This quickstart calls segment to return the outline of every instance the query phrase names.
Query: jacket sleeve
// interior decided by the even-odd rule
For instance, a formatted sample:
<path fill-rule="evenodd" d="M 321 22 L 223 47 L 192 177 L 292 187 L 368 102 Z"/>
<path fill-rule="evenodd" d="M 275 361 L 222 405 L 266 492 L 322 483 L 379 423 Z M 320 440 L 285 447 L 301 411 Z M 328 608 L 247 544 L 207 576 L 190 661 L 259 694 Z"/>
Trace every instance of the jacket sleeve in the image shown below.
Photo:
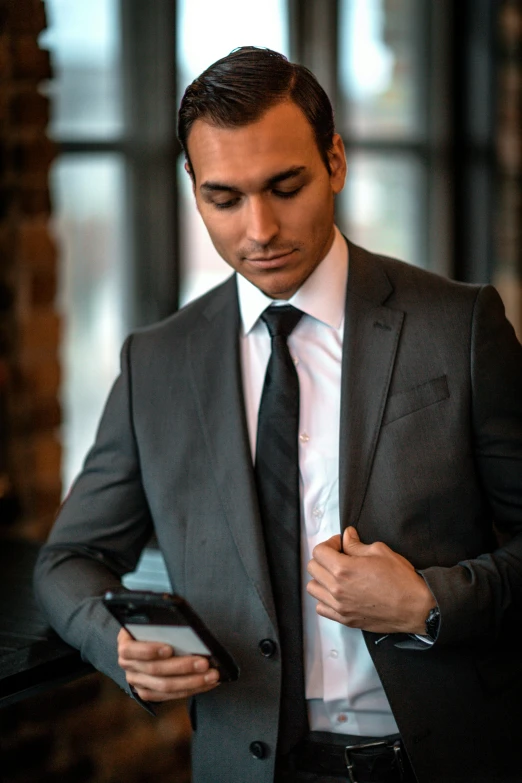
<path fill-rule="evenodd" d="M 82 658 L 115 680 L 120 686 L 133 695 L 117 662 L 117 637 L 119 626 L 102 604 L 101 598 L 107 589 L 121 589 L 121 578 L 124 573 L 134 570 L 141 552 L 151 533 L 151 519 L 141 480 L 139 459 L 133 428 L 132 393 L 130 367 L 131 337 L 122 349 L 120 374 L 112 389 L 100 422 L 94 445 L 88 454 L 83 468 L 61 509 L 47 543 L 42 549 L 35 570 L 35 586 L 37 598 L 52 626 L 64 640 L 81 651 Z"/>
<path fill-rule="evenodd" d="M 491 519 L 504 542 L 500 548 L 473 559 L 463 561 L 452 567 L 430 567 L 421 572 L 437 601 L 441 612 L 441 622 L 436 646 L 485 639 L 492 644 L 500 635 L 508 635 L 518 628 L 522 601 L 522 347 L 518 342 L 513 329 L 505 317 L 503 305 L 497 292 L 490 285 L 480 289 L 473 312 L 470 352 L 472 441 L 475 461 L 486 501 L 489 505 Z"/>

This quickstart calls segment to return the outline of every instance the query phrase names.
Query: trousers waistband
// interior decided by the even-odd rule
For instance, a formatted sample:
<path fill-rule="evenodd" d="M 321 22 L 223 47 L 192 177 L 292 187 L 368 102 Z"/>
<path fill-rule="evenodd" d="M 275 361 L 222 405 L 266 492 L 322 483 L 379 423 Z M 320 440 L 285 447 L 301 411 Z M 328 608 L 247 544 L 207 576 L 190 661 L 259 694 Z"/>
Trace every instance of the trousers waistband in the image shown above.
<path fill-rule="evenodd" d="M 319 775 L 332 775 L 353 783 L 413 783 L 415 779 L 400 737 L 396 734 L 377 738 L 335 734 L 326 732 L 310 732 L 288 755 L 279 757 L 276 763 L 276 770 L 287 772 L 307 772 Z"/>

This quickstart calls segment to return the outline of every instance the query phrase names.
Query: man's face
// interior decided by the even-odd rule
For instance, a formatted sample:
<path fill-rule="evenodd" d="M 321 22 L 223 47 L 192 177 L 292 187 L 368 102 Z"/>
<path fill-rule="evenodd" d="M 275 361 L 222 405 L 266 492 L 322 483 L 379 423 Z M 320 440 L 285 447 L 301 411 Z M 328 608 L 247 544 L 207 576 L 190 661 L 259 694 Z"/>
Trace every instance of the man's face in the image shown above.
<path fill-rule="evenodd" d="M 344 149 L 340 137 L 336 134 L 330 157 L 331 175 L 327 170 L 317 147 L 312 128 L 297 104 L 286 102 L 269 109 L 260 120 L 240 128 L 220 128 L 199 119 L 195 122 L 189 134 L 188 149 L 194 172 L 194 190 L 198 209 L 217 251 L 232 268 L 274 299 L 288 299 L 294 294 L 328 252 L 334 238 L 334 196 L 343 188 L 346 171 Z"/>

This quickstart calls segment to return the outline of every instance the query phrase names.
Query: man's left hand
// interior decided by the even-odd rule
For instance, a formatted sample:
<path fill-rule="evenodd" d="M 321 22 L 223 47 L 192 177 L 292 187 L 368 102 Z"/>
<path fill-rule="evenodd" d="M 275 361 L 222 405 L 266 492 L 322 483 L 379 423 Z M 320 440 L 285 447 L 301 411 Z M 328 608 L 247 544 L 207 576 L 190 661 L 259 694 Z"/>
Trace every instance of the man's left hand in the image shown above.
<path fill-rule="evenodd" d="M 349 527 L 344 531 L 342 552 L 340 535 L 336 535 L 315 547 L 307 569 L 312 578 L 307 587 L 308 593 L 318 600 L 317 609 L 318 614 L 348 626 L 378 633 L 425 633 L 425 620 L 431 608 L 436 606 L 436 602 L 424 580 L 415 570 L 410 562 L 381 542 L 366 545 L 361 542 L 355 528 Z"/>

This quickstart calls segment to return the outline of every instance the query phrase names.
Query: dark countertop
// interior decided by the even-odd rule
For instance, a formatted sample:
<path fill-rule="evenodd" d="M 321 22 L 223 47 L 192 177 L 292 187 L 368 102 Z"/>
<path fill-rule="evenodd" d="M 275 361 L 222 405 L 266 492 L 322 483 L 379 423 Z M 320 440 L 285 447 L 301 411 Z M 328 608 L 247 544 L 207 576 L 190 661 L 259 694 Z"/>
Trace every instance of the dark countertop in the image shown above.
<path fill-rule="evenodd" d="M 58 685 L 92 672 L 94 668 L 82 661 L 79 653 L 64 642 L 51 630 L 39 610 L 33 595 L 32 576 L 34 566 L 40 545 L 28 541 L 0 539 L 0 707 L 6 706 L 41 691 Z"/>

